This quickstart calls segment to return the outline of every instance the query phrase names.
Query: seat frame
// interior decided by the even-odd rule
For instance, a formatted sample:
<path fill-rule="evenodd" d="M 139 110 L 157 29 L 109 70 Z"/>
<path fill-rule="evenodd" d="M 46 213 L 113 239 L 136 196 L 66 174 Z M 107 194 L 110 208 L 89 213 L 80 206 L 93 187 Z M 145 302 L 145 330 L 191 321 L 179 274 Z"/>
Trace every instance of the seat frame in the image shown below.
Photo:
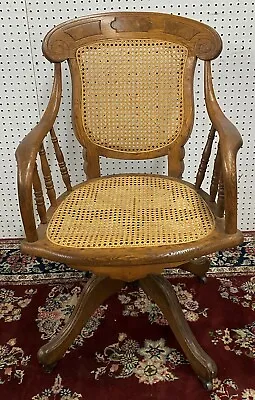
<path fill-rule="evenodd" d="M 52 91 L 47 107 L 40 121 L 18 146 L 16 153 L 18 168 L 18 187 L 20 208 L 26 236 L 21 245 L 21 251 L 26 254 L 43 257 L 55 261 L 64 263 L 80 270 L 89 270 L 96 274 L 87 284 L 69 321 L 62 331 L 39 350 L 38 355 L 39 362 L 50 370 L 63 355 L 98 306 L 110 296 L 122 288 L 126 282 L 137 281 L 145 292 L 160 307 L 193 369 L 208 390 L 212 388 L 212 381 L 217 373 L 216 365 L 200 346 L 194 337 L 186 321 L 171 284 L 160 274 L 166 268 L 179 267 L 196 275 L 203 281 L 210 264 L 205 256 L 215 251 L 234 246 L 242 242 L 244 236 L 237 228 L 237 185 L 236 162 L 237 153 L 242 144 L 241 136 L 235 126 L 225 117 L 215 97 L 212 80 L 211 61 L 221 53 L 222 45 L 219 35 L 211 28 L 199 22 L 177 16 L 157 13 L 131 13 L 109 13 L 80 18 L 59 25 L 49 32 L 43 41 L 43 53 L 54 65 L 54 79 Z M 180 180 L 184 167 L 184 146 L 192 129 L 194 118 L 193 89 L 193 77 L 197 58 L 204 60 L 204 80 L 205 100 L 209 117 L 212 124 L 197 173 L 195 185 L 188 183 L 206 202 L 215 216 L 216 228 L 210 235 L 196 242 L 177 245 L 130 248 L 82 249 L 66 248 L 52 244 L 46 237 L 47 225 L 57 207 L 74 188 L 72 188 L 69 175 L 54 127 L 60 104 L 62 91 L 61 62 L 68 59 L 74 88 L 73 97 L 73 127 L 77 138 L 83 146 L 84 168 L 87 179 L 100 177 L 99 156 L 128 159 L 148 159 L 168 155 L 168 176 Z M 145 152 L 122 152 L 96 145 L 89 140 L 82 124 L 80 95 L 81 85 L 75 56 L 77 49 L 86 44 L 103 38 L 112 39 L 153 38 L 177 42 L 187 47 L 188 55 L 184 86 L 184 102 L 185 116 L 182 130 L 177 140 L 170 144 L 161 148 Z M 49 132 L 65 187 L 67 191 L 57 199 L 43 141 Z M 211 155 L 216 133 L 219 139 L 217 154 L 215 158 L 209 194 L 201 189 Z M 41 180 L 37 165 L 38 153 L 41 163 L 41 168 L 51 206 L 46 210 Z M 33 205 L 33 188 L 35 196 L 36 206 L 41 222 L 37 228 Z"/>

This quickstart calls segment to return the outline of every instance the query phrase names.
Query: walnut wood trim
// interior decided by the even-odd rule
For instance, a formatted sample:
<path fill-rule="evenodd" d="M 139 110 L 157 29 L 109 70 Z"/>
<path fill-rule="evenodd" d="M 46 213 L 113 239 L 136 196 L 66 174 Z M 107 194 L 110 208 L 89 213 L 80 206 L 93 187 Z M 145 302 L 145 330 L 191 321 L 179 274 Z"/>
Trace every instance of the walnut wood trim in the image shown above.
<path fill-rule="evenodd" d="M 212 123 L 219 135 L 219 141 L 221 158 L 222 176 L 225 194 L 225 227 L 226 233 L 231 234 L 237 232 L 237 185 L 236 162 L 237 153 L 242 144 L 242 140 L 240 134 L 236 128 L 225 116 L 220 108 L 215 96 L 213 87 L 210 61 L 205 61 L 205 99 L 208 113 Z"/>
<path fill-rule="evenodd" d="M 83 17 L 65 22 L 52 29 L 45 37 L 43 43 L 43 53 L 48 60 L 52 62 L 60 62 L 74 57 L 76 49 L 84 44 L 85 42 L 99 40 L 103 38 L 121 38 L 154 37 L 159 35 L 166 40 L 173 38 L 186 46 L 189 50 L 191 54 L 203 60 L 210 60 L 216 58 L 220 53 L 222 49 L 222 42 L 220 37 L 214 29 L 200 22 L 191 19 L 170 14 L 147 12 L 111 12 Z"/>
<path fill-rule="evenodd" d="M 37 154 L 40 149 L 42 141 L 52 127 L 56 118 L 60 105 L 62 88 L 61 73 L 61 65 L 57 62 L 54 66 L 54 78 L 52 91 L 48 105 L 39 123 L 34 127 L 30 133 L 28 133 L 19 145 L 16 151 L 16 156 L 18 171 L 18 189 L 20 209 L 27 240 L 30 242 L 36 241 L 38 239 L 34 214 L 32 196 L 32 186 L 35 162 Z"/>

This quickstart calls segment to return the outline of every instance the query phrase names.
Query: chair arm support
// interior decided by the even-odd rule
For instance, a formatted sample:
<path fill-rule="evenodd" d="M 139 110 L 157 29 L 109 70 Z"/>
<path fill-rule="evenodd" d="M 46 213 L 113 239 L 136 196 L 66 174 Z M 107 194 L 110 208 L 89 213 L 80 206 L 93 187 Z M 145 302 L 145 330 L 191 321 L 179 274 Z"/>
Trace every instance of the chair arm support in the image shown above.
<path fill-rule="evenodd" d="M 53 126 L 60 106 L 62 89 L 61 70 L 61 63 L 54 63 L 54 80 L 51 95 L 46 109 L 40 121 L 24 138 L 19 145 L 15 154 L 17 162 L 17 170 L 18 174 L 17 178 L 18 182 L 18 189 L 20 209 L 26 235 L 28 241 L 32 242 L 38 239 L 36 231 L 36 227 L 33 207 L 32 190 L 33 177 L 36 159 L 38 153 L 44 138 Z"/>
<path fill-rule="evenodd" d="M 205 61 L 205 98 L 208 114 L 213 126 L 219 134 L 219 139 L 221 162 L 223 181 L 225 196 L 225 232 L 231 234 L 236 232 L 237 228 L 237 185 L 236 162 L 237 153 L 243 142 L 240 134 L 236 127 L 228 120 L 222 111 L 216 99 L 213 87 L 210 61 Z"/>

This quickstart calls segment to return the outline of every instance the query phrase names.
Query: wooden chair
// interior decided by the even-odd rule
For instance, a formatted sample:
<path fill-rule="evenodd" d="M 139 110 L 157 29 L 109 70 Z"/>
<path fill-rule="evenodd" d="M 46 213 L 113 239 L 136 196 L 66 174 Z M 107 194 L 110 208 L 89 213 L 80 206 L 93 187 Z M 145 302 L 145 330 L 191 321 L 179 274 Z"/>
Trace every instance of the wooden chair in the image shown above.
<path fill-rule="evenodd" d="M 49 103 L 39 123 L 22 141 L 17 150 L 19 201 L 26 237 L 21 246 L 23 253 L 64 263 L 79 270 L 89 270 L 95 274 L 86 285 L 71 318 L 63 330 L 38 351 L 39 362 L 50 369 L 63 355 L 98 306 L 110 296 L 121 289 L 126 282 L 137 280 L 145 292 L 160 307 L 194 371 L 209 390 L 217 371 L 215 363 L 198 344 L 186 321 L 172 286 L 161 274 L 165 267 L 180 267 L 200 277 L 204 277 L 209 267 L 207 254 L 239 244 L 244 236 L 237 229 L 237 195 L 236 156 L 242 142 L 239 132 L 221 111 L 214 94 L 211 72 L 211 61 L 220 54 L 223 45 L 219 36 L 212 28 L 199 22 L 177 16 L 157 13 L 122 13 L 118 12 L 84 17 L 60 24 L 49 32 L 43 42 L 43 53 L 48 60 L 54 63 L 54 83 Z M 84 164 L 87 180 L 72 188 L 66 165 L 53 127 L 60 105 L 62 88 L 61 79 L 61 61 L 69 62 L 73 86 L 72 109 L 74 133 L 84 149 Z M 194 118 L 193 79 L 197 58 L 204 61 L 204 85 L 206 106 L 212 124 L 198 170 L 195 185 L 182 181 L 184 146 L 191 132 Z M 128 174 L 100 177 L 99 156 L 137 160 L 154 158 L 168 155 L 168 176 L 145 174 Z M 43 141 L 49 132 L 65 186 L 67 191 L 57 199 Z M 215 158 L 209 194 L 201 189 L 216 132 L 219 138 L 218 150 Z M 51 206 L 46 210 L 41 182 L 37 167 L 38 157 Z M 41 224 L 36 227 L 33 205 L 33 189 Z"/>

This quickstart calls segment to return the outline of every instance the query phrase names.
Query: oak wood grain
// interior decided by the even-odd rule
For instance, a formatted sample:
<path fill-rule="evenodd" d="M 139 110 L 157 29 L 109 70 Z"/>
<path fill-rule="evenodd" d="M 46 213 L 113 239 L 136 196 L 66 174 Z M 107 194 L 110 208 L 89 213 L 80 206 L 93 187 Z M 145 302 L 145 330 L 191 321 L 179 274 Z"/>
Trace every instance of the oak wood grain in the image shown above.
<path fill-rule="evenodd" d="M 52 127 L 56 118 L 60 105 L 62 88 L 61 73 L 61 64 L 57 62 L 54 66 L 54 78 L 52 90 L 48 105 L 39 123 L 27 134 L 19 145 L 15 153 L 17 162 L 18 176 L 18 190 L 20 210 L 26 236 L 27 240 L 32 242 L 38 239 L 34 214 L 32 196 L 32 183 L 36 158 L 44 138 Z"/>
<path fill-rule="evenodd" d="M 224 216 L 225 204 L 224 185 L 223 180 L 222 178 L 222 175 L 220 175 L 219 182 L 218 193 L 217 210 L 217 215 L 221 218 Z"/>
<path fill-rule="evenodd" d="M 46 58 L 53 62 L 60 62 L 74 57 L 75 50 L 86 42 L 98 40 L 106 36 L 112 39 L 120 37 L 161 37 L 167 40 L 173 39 L 178 42 L 185 43 L 189 50 L 199 58 L 203 60 L 210 60 L 216 58 L 220 53 L 222 49 L 222 42 L 220 37 L 216 31 L 207 25 L 197 21 L 187 18 L 169 14 L 146 12 L 111 12 L 83 17 L 68 21 L 58 25 L 47 34 L 43 42 L 43 52 Z"/>
<path fill-rule="evenodd" d="M 220 146 L 218 146 L 216 157 L 215 159 L 213 171 L 211 179 L 210 190 L 210 201 L 214 202 L 218 191 L 219 180 L 220 176 L 220 169 L 221 165 L 220 154 Z"/>
<path fill-rule="evenodd" d="M 242 139 L 237 129 L 226 117 L 223 113 L 216 99 L 213 87 L 210 61 L 205 61 L 205 98 L 208 114 L 212 123 L 219 135 L 219 140 L 221 160 L 222 177 L 223 181 L 225 196 L 225 229 L 227 234 L 235 233 L 237 230 L 237 184 L 236 161 L 237 153 L 242 144 Z"/>
<path fill-rule="evenodd" d="M 206 273 L 207 273 L 210 267 L 210 261 L 208 257 L 201 257 L 194 260 L 189 261 L 189 262 L 182 265 L 180 265 L 180 268 L 191 273 L 200 278 L 201 278 L 201 280 L 205 281 L 206 277 Z"/>
<path fill-rule="evenodd" d="M 237 188 L 236 155 L 243 142 L 238 131 L 221 110 L 214 93 L 210 62 L 220 54 L 222 47 L 221 39 L 217 32 L 208 26 L 197 21 L 177 16 L 157 13 L 116 13 L 101 14 L 79 18 L 62 23 L 51 30 L 46 36 L 43 42 L 43 52 L 46 58 L 54 63 L 54 78 L 52 91 L 48 105 L 40 121 L 32 131 L 28 133 L 19 145 L 16 152 L 18 171 L 18 188 L 20 209 L 26 237 L 21 246 L 22 253 L 64 263 L 81 271 L 91 271 L 98 275 L 89 282 L 82 294 L 70 320 L 62 331 L 38 352 L 39 361 L 45 365 L 51 366 L 61 358 L 85 323 L 99 305 L 109 296 L 123 286 L 123 281 L 129 282 L 138 280 L 145 291 L 161 308 L 195 372 L 205 384 L 211 382 L 217 371 L 215 364 L 201 348 L 194 337 L 185 319 L 172 287 L 159 274 L 166 268 L 179 267 L 203 278 L 209 267 L 208 258 L 199 259 L 213 252 L 237 245 L 243 241 L 243 235 L 237 228 Z M 167 245 L 78 249 L 53 244 L 47 237 L 48 224 L 57 208 L 77 185 L 72 188 L 69 173 L 53 126 L 59 110 L 62 91 L 61 62 L 68 60 L 72 82 L 72 117 L 74 134 L 83 148 L 84 172 L 88 181 L 100 179 L 99 156 L 112 158 L 141 160 L 159 157 L 164 155 L 168 156 L 168 179 L 175 179 L 196 191 L 205 201 L 215 218 L 215 229 L 203 239 L 186 243 Z M 181 128 L 177 138 L 167 145 L 147 151 L 121 151 L 96 144 L 91 140 L 84 126 L 82 116 L 83 105 L 81 77 L 76 57 L 77 50 L 81 47 L 104 41 L 151 39 L 163 42 L 170 42 L 187 49 L 187 56 L 183 71 L 182 89 L 183 101 L 183 116 Z M 194 120 L 194 74 L 197 58 L 203 59 L 205 67 L 204 82 L 205 100 L 209 117 L 212 124 L 198 170 L 195 186 L 181 179 L 184 168 L 184 146 L 190 136 Z M 67 190 L 56 199 L 53 181 L 43 145 L 43 140 L 49 132 L 62 177 Z M 212 156 L 212 147 L 217 134 L 219 138 L 218 152 L 215 158 L 209 194 L 201 188 L 207 168 Z M 51 204 L 46 212 L 42 188 L 36 162 L 37 157 L 41 157 L 41 167 Z M 34 213 L 32 193 L 34 187 L 36 204 L 41 223 L 37 226 Z"/>

